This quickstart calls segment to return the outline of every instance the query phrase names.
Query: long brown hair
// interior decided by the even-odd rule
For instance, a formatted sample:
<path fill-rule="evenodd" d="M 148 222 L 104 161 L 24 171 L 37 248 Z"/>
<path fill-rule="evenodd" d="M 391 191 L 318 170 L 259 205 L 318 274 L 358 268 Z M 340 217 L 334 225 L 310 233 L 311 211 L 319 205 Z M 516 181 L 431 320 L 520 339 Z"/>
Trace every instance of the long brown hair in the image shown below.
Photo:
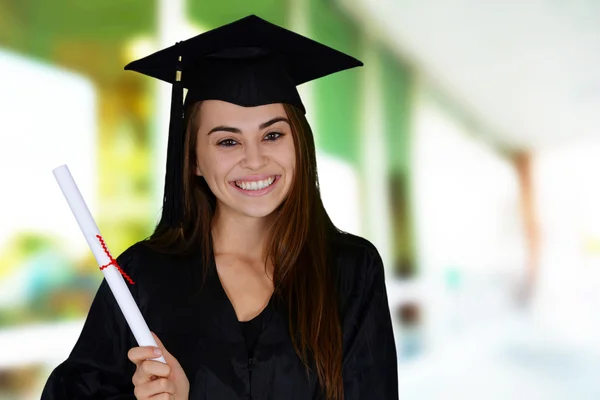
<path fill-rule="evenodd" d="M 327 400 L 343 400 L 342 363 L 342 332 L 339 313 L 339 302 L 334 273 L 329 259 L 328 244 L 330 236 L 337 231 L 324 208 L 319 191 L 315 147 L 312 131 L 303 113 L 296 107 L 284 104 L 284 108 L 290 122 L 295 149 L 296 167 L 290 191 L 284 203 L 278 208 L 267 239 L 267 258 L 274 266 L 274 282 L 275 294 L 287 304 L 289 319 L 289 328 L 295 351 L 307 367 L 314 366 L 322 390 Z M 197 133 L 199 125 L 198 116 L 201 103 L 197 103 L 185 109 L 186 131 L 183 183 L 184 193 L 184 225 L 177 229 L 163 227 L 160 222 L 148 242 L 154 247 L 167 252 L 179 254 L 191 253 L 200 247 L 205 260 L 204 265 L 208 269 L 212 255 L 211 223 L 216 209 L 216 199 L 203 178 L 195 175 Z"/>

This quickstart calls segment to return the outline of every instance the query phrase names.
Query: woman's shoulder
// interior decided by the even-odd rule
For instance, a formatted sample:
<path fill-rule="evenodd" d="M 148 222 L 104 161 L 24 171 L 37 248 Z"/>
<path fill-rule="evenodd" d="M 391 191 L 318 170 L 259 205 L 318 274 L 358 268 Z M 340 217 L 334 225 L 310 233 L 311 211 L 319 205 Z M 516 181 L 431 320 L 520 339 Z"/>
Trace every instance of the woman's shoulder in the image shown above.
<path fill-rule="evenodd" d="M 342 232 L 338 232 L 331 238 L 331 253 L 338 271 L 343 281 L 370 281 L 369 277 L 383 273 L 383 263 L 379 252 L 375 245 L 366 238 L 348 233 Z"/>
<path fill-rule="evenodd" d="M 365 301 L 371 301 L 369 297 L 385 288 L 385 275 L 383 263 L 378 250 L 374 244 L 366 238 L 346 233 L 339 233 L 332 239 L 333 257 L 334 261 L 333 266 L 335 271 L 337 288 L 340 298 L 340 308 L 343 320 L 357 318 L 356 313 Z"/>
<path fill-rule="evenodd" d="M 380 258 L 379 252 L 374 244 L 366 238 L 345 232 L 339 231 L 331 236 L 331 245 L 333 253 L 336 257 L 341 256 L 345 256 L 365 258 L 372 261 L 375 261 Z"/>
<path fill-rule="evenodd" d="M 119 264 L 130 265 L 134 265 L 142 261 L 147 259 L 151 259 L 159 255 L 148 243 L 146 240 L 134 243 L 127 248 L 117 257 L 117 261 Z"/>

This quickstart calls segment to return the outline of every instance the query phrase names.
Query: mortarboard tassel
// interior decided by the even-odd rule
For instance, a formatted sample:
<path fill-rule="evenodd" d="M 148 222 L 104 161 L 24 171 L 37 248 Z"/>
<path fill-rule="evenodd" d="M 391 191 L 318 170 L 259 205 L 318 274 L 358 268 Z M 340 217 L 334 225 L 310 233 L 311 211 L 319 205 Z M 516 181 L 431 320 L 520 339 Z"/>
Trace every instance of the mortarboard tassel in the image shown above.
<path fill-rule="evenodd" d="M 161 220 L 161 224 L 173 228 L 178 228 L 182 226 L 183 210 L 183 177 L 184 149 L 184 140 L 185 134 L 183 124 L 183 95 L 182 72 L 182 61 L 179 41 L 176 45 L 178 57 L 176 65 L 176 79 L 172 86 L 170 119 L 169 128 L 167 156 L 162 216 Z"/>

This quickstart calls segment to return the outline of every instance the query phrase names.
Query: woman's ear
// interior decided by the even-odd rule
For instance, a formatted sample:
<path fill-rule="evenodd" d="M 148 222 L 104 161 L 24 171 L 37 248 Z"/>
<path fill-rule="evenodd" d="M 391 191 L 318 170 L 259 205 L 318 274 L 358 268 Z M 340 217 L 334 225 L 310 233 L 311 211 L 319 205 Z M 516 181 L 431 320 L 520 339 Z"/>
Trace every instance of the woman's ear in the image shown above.
<path fill-rule="evenodd" d="M 198 164 L 197 164 L 195 168 L 195 172 L 197 176 L 202 176 L 202 173 Z"/>

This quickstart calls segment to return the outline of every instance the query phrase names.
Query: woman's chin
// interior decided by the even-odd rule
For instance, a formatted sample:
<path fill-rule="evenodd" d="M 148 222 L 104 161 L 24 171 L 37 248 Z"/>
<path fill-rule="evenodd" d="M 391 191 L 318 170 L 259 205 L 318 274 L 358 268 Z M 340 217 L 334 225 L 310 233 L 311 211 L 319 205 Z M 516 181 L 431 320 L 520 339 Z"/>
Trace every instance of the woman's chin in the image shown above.
<path fill-rule="evenodd" d="M 276 206 L 272 206 L 270 207 L 250 207 L 238 210 L 239 213 L 246 216 L 254 218 L 264 218 L 268 217 L 273 214 L 278 207 Z"/>
<path fill-rule="evenodd" d="M 280 209 L 285 200 L 279 193 L 271 193 L 269 196 L 247 197 L 232 196 L 228 198 L 226 202 L 217 201 L 221 204 L 219 208 L 223 207 L 221 212 L 226 211 L 227 213 L 231 213 L 246 217 L 257 218 L 265 218 L 270 216 L 275 212 Z"/>

